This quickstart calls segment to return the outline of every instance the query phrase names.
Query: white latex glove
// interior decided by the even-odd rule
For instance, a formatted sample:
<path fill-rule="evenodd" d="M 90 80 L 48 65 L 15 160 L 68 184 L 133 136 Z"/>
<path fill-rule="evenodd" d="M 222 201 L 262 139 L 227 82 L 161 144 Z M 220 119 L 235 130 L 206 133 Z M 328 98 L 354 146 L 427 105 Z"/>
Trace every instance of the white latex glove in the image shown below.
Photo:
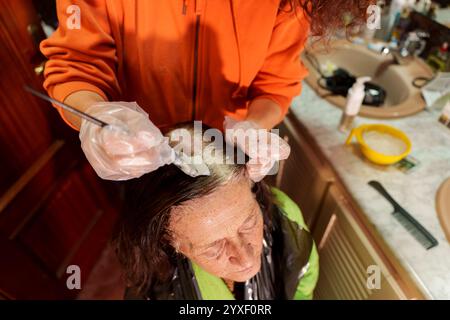
<path fill-rule="evenodd" d="M 261 181 L 271 170 L 277 161 L 287 159 L 290 153 L 290 146 L 276 134 L 258 127 L 254 122 L 248 121 L 238 121 L 226 116 L 224 123 L 225 134 L 228 142 L 236 145 L 247 154 L 250 158 L 246 165 L 249 176 L 252 181 L 257 182 Z"/>
<path fill-rule="evenodd" d="M 162 166 L 173 162 L 175 157 L 174 152 L 168 143 L 168 138 L 164 137 L 158 128 L 150 121 L 146 112 L 133 102 L 102 102 L 94 104 L 87 109 L 87 113 L 109 124 L 110 125 L 102 128 L 83 119 L 80 130 L 79 137 L 81 141 L 81 146 L 87 158 L 99 177 L 108 180 L 126 180 L 139 177 Z"/>

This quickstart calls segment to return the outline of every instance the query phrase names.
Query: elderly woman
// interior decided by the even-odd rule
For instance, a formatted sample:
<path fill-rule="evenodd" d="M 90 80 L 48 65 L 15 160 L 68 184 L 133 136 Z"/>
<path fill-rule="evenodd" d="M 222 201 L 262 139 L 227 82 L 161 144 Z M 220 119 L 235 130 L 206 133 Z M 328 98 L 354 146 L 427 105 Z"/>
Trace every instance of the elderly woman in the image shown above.
<path fill-rule="evenodd" d="M 160 168 L 137 179 L 125 182 L 126 207 L 119 222 L 115 238 L 119 259 L 123 265 L 128 280 L 127 299 L 244 299 L 248 300 L 267 299 L 312 299 L 314 288 L 318 278 L 318 256 L 313 240 L 304 222 L 299 207 L 281 191 L 274 188 L 269 189 L 264 182 L 255 183 L 250 180 L 244 164 L 227 164 L 223 161 L 226 149 L 222 142 L 214 142 L 208 150 L 209 157 L 201 153 L 211 175 L 191 177 L 172 164 Z M 187 126 L 188 131 L 196 135 L 191 126 Z M 233 153 L 238 159 L 240 150 Z"/>

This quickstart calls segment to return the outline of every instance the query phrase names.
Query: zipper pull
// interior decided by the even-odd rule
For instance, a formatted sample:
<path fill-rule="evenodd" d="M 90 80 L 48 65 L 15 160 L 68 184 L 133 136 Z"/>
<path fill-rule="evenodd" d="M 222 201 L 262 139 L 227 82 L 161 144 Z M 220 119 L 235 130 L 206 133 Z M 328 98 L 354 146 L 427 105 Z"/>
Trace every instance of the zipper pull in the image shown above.
<path fill-rule="evenodd" d="M 202 10 L 204 3 L 202 0 L 195 0 L 195 14 L 198 16 L 200 16 L 202 12 Z"/>

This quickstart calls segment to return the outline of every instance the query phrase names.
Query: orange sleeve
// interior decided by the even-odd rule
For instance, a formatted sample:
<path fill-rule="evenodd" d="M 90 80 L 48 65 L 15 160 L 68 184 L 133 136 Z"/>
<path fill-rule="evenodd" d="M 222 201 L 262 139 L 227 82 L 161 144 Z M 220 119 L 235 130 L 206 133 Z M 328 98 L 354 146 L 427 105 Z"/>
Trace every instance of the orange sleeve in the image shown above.
<path fill-rule="evenodd" d="M 118 61 L 114 39 L 111 34 L 111 29 L 105 0 L 78 1 L 74 0 L 57 0 L 57 11 L 59 23 L 58 29 L 47 39 L 41 42 L 40 48 L 42 52 L 48 59 L 45 68 L 44 77 L 45 75 L 44 87 L 52 97 L 63 102 L 67 96 L 77 91 L 84 90 L 96 92 L 106 100 L 113 99 L 119 95 L 120 89 L 117 79 L 116 72 Z M 79 27 L 69 22 L 75 22 L 73 14 L 79 7 Z M 78 7 L 69 7 L 74 5 Z"/>
<path fill-rule="evenodd" d="M 300 93 L 302 80 L 307 76 L 308 72 L 306 68 L 300 60 L 300 55 L 305 46 L 309 31 L 309 22 L 302 11 L 299 9 L 295 12 L 286 12 L 280 11 L 277 17 L 272 34 L 266 58 L 264 64 L 252 83 L 249 92 L 251 100 L 263 98 L 269 99 L 277 103 L 281 107 L 283 116 L 287 113 L 292 99 Z"/>

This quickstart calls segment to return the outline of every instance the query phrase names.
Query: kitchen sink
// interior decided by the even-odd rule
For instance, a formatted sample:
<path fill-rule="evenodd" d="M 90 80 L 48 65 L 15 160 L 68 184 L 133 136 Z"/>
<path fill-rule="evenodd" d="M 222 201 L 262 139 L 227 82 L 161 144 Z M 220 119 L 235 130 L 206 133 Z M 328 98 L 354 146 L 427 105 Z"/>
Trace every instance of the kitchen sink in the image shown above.
<path fill-rule="evenodd" d="M 437 194 L 436 199 L 436 206 L 439 220 L 446 236 L 447 239 L 450 243 L 450 177 L 442 184 Z"/>
<path fill-rule="evenodd" d="M 363 105 L 360 112 L 360 116 L 375 118 L 396 118 L 408 116 L 419 112 L 425 108 L 426 104 L 421 95 L 420 90 L 413 85 L 413 80 L 419 77 L 429 78 L 433 77 L 433 72 L 424 61 L 419 58 L 413 57 L 409 58 L 409 63 L 402 65 L 396 64 L 391 55 L 383 55 L 373 51 L 362 45 L 350 43 L 349 41 L 340 40 L 331 43 L 325 47 L 318 44 L 314 45 L 303 54 L 303 61 L 310 71 L 306 81 L 315 91 L 337 107 L 344 108 L 346 104 L 346 97 L 331 94 L 319 86 L 320 74 L 314 66 L 315 62 L 321 65 L 334 65 L 347 71 L 356 77 L 365 76 L 372 76 L 372 82 L 380 86 L 386 90 L 386 98 L 384 104 L 379 107 L 367 106 Z"/>

